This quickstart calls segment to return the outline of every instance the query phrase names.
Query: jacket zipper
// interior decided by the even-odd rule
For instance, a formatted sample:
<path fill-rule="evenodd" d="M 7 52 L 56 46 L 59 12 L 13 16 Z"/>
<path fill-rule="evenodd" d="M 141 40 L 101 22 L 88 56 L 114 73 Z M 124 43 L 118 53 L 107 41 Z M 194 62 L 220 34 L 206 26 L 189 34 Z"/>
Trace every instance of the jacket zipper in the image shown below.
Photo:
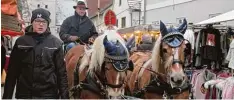
<path fill-rule="evenodd" d="M 34 76 L 33 72 L 34 74 L 35 61 L 35 46 L 33 49 L 33 60 L 32 73 L 32 84 L 31 97 L 33 100 L 33 96 L 34 84 Z"/>
<path fill-rule="evenodd" d="M 34 47 L 32 46 L 28 46 L 22 45 L 18 45 L 18 47 Z"/>

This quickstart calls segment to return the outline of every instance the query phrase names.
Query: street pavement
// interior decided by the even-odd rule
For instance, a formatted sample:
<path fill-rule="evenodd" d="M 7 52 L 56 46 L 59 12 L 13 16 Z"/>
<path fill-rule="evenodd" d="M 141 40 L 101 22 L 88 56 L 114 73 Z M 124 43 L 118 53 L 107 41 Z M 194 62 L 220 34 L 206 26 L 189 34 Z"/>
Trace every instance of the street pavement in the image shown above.
<path fill-rule="evenodd" d="M 4 87 L 1 87 L 1 98 L 2 98 L 4 90 Z M 15 99 L 15 93 L 16 87 L 14 90 L 13 97 L 11 98 Z"/>

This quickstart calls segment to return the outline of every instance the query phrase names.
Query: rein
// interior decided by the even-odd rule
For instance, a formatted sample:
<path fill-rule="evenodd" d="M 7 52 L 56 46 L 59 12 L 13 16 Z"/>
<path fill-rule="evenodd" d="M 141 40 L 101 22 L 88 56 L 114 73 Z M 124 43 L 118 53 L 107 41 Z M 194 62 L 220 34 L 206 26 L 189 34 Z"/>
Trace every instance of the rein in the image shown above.
<path fill-rule="evenodd" d="M 90 90 L 90 91 L 95 93 L 105 98 L 108 98 L 108 91 L 106 91 L 107 87 L 116 88 L 120 88 L 124 86 L 125 82 L 121 84 L 113 85 L 114 84 L 109 84 L 107 83 L 107 79 L 105 71 L 105 61 L 102 65 L 103 68 L 101 69 L 103 69 L 102 72 L 103 73 L 105 77 L 104 76 L 104 80 L 102 80 L 97 76 L 101 76 L 96 73 L 93 74 L 94 77 L 87 76 L 89 75 L 89 73 L 87 74 L 86 79 L 79 84 L 72 87 L 73 88 L 69 91 L 72 91 L 72 95 L 71 93 L 70 97 L 74 96 L 75 92 L 76 94 L 78 90 L 79 93 L 81 90 Z M 91 80 L 92 82 L 92 83 L 90 82 Z M 95 85 L 97 86 L 94 86 Z"/>
<path fill-rule="evenodd" d="M 189 84 L 179 88 L 171 88 L 170 84 L 165 81 L 165 79 L 167 79 L 166 75 L 165 75 L 161 73 L 156 72 L 151 69 L 147 68 L 141 67 L 142 68 L 149 71 L 153 73 L 154 75 L 151 74 L 151 79 L 149 83 L 150 84 L 148 84 L 141 89 L 139 90 L 134 90 L 134 96 L 139 97 L 141 97 L 146 92 L 154 93 L 158 94 L 162 94 L 164 99 L 172 99 L 174 94 L 179 94 L 187 90 L 189 90 L 190 92 L 191 84 Z M 139 79 L 136 80 L 136 85 L 138 81 L 139 83 Z M 157 76 L 154 76 L 155 75 Z"/>

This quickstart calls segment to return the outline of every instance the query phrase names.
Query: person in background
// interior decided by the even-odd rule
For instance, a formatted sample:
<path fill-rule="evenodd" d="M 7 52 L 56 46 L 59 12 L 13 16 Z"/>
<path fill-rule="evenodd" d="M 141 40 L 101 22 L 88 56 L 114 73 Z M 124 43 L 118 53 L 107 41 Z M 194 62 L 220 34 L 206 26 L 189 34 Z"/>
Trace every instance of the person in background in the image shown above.
<path fill-rule="evenodd" d="M 86 10 L 88 9 L 83 1 L 78 1 L 77 5 L 72 7 L 75 9 L 75 13 L 74 15 L 69 17 L 64 20 L 61 26 L 59 35 L 62 40 L 63 40 L 66 45 L 66 49 L 67 51 L 76 45 L 76 43 L 75 43 L 78 39 L 85 43 L 88 43 L 90 37 L 92 37 L 96 31 L 96 29 L 93 23 L 86 15 Z"/>
<path fill-rule="evenodd" d="M 146 34 L 147 35 L 143 35 L 142 37 L 142 41 L 137 45 L 137 50 L 149 50 L 149 51 L 153 49 L 153 44 L 152 37 L 151 36 Z"/>
<path fill-rule="evenodd" d="M 4 88 L 3 99 L 12 99 L 13 92 L 16 84 L 16 93 L 15 97 L 18 99 L 60 99 L 58 98 L 65 99 L 69 99 L 68 84 L 66 69 L 64 60 L 63 47 L 62 49 L 63 42 L 59 39 L 52 35 L 49 29 L 50 17 L 50 12 L 44 9 L 40 8 L 32 11 L 31 23 L 33 23 L 25 29 L 25 35 L 20 37 L 17 39 L 12 52 L 10 56 L 9 68 L 7 73 L 5 86 Z"/>

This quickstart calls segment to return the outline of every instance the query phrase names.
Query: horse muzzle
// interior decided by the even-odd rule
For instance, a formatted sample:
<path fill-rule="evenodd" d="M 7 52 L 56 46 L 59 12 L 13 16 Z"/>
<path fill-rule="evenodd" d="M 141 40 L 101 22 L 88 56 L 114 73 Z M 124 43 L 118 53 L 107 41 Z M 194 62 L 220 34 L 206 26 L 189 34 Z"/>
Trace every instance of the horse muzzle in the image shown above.
<path fill-rule="evenodd" d="M 183 86 L 186 80 L 186 78 L 185 74 L 182 73 L 184 72 L 179 73 L 175 73 L 175 72 L 171 74 L 170 77 L 170 83 L 173 88 L 175 87 L 175 88 Z"/>

